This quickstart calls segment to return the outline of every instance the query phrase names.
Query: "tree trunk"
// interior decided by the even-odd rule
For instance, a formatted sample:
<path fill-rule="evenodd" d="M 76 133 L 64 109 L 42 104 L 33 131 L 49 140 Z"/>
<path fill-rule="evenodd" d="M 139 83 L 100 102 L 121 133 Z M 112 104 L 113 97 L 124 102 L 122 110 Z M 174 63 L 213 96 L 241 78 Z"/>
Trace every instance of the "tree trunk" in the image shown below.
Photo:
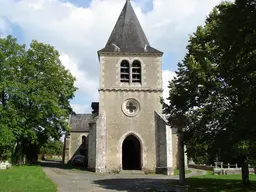
<path fill-rule="evenodd" d="M 242 163 L 241 161 L 242 167 L 242 179 L 243 183 L 245 186 L 249 186 L 250 185 L 249 176 L 249 171 L 248 162 L 248 158 L 247 156 L 243 156 L 242 159 Z"/>
<path fill-rule="evenodd" d="M 22 153 L 22 146 L 21 144 L 17 144 L 14 148 L 12 154 L 12 164 L 21 165 L 23 165 L 25 163 L 23 159 L 24 157 Z"/>
<path fill-rule="evenodd" d="M 27 148 L 25 153 L 26 155 L 26 160 L 28 164 L 37 164 L 38 162 L 38 157 L 39 151 L 40 149 L 38 145 L 33 144 L 29 144 Z"/>
<path fill-rule="evenodd" d="M 185 177 L 185 171 L 184 154 L 184 149 L 183 134 L 182 130 L 179 130 L 178 135 L 178 154 L 179 160 L 178 158 L 179 162 L 179 183 L 180 185 L 184 185 L 186 184 Z"/>

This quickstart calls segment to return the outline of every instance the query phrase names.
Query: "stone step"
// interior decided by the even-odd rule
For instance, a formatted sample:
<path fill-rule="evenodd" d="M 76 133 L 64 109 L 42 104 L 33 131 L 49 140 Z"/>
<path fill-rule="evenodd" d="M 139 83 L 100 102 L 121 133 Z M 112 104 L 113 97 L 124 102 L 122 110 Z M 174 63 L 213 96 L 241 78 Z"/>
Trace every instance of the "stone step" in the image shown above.
<path fill-rule="evenodd" d="M 123 170 L 119 172 L 121 173 L 119 174 L 144 174 L 145 175 L 144 171 L 140 170 Z"/>

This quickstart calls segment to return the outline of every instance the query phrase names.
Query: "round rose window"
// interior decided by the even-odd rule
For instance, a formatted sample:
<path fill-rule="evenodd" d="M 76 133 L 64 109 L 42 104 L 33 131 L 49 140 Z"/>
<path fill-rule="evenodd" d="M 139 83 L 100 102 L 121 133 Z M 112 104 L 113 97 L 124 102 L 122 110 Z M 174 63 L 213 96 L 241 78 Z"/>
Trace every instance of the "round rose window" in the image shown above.
<path fill-rule="evenodd" d="M 130 116 L 136 116 L 138 114 L 140 107 L 139 102 L 137 100 L 133 99 L 127 99 L 122 105 L 122 110 L 125 115 Z"/>

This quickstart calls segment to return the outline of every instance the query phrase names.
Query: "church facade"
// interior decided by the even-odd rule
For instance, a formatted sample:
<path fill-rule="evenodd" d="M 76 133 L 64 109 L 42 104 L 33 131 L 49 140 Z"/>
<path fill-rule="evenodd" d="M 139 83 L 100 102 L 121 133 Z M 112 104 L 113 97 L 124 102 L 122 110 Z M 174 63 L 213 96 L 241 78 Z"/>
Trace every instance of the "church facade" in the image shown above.
<path fill-rule="evenodd" d="M 160 102 L 163 93 L 162 80 L 162 60 L 163 52 L 151 47 L 147 39 L 132 7 L 131 2 L 127 0 L 105 47 L 98 52 L 100 67 L 99 96 L 99 102 L 92 103 L 92 114 L 78 114 L 70 116 L 70 133 L 65 137 L 64 162 L 67 163 L 77 154 L 81 154 L 88 157 L 88 168 L 96 172 L 110 172 L 126 170 L 141 170 L 172 175 L 173 169 L 178 167 L 177 138 L 176 130 L 168 125 L 162 113 L 162 106 Z"/>

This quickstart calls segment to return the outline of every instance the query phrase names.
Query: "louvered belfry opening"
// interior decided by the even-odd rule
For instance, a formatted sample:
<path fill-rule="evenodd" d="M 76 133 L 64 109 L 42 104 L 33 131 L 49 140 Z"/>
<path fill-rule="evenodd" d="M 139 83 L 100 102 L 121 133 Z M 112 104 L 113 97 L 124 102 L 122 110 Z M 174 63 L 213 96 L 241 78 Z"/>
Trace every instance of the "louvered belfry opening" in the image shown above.
<path fill-rule="evenodd" d="M 132 82 L 135 83 L 141 83 L 141 63 L 139 61 L 135 60 L 132 64 Z"/>
<path fill-rule="evenodd" d="M 129 83 L 130 81 L 130 77 L 129 66 L 129 62 L 127 60 L 123 60 L 121 63 L 120 72 L 120 81 L 122 82 Z"/>

